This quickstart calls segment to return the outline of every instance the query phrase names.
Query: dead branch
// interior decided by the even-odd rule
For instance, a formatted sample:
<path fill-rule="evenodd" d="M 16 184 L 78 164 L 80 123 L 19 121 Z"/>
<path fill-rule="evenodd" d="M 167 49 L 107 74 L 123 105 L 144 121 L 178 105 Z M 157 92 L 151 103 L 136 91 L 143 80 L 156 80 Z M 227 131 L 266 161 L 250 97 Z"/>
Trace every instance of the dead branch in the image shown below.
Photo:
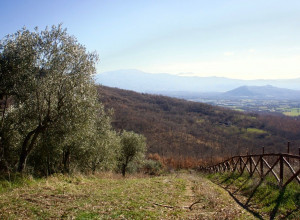
<path fill-rule="evenodd" d="M 163 207 L 167 208 L 171 208 L 172 209 L 177 207 L 166 205 L 155 203 L 153 203 L 154 205 Z"/>
<path fill-rule="evenodd" d="M 201 201 L 201 199 L 198 200 L 190 205 L 188 208 L 191 210 L 192 210 L 192 207 L 196 204 L 200 203 Z"/>

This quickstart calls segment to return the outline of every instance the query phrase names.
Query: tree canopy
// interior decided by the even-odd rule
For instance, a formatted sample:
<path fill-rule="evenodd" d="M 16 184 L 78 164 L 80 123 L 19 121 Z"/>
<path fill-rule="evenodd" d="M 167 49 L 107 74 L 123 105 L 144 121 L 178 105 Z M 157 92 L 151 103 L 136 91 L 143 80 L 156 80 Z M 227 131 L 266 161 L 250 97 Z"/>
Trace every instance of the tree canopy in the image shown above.
<path fill-rule="evenodd" d="M 66 138 L 69 135 L 75 136 L 87 127 L 91 125 L 96 116 L 97 102 L 97 94 L 93 84 L 92 75 L 95 71 L 95 63 L 98 58 L 96 53 L 90 53 L 86 51 L 85 47 L 78 43 L 74 37 L 69 35 L 65 29 L 60 25 L 40 31 L 37 28 L 32 32 L 25 28 L 5 37 L 1 42 L 0 47 L 0 93 L 3 98 L 5 103 L 2 114 L 1 135 L 1 159 L 7 164 L 15 165 L 16 159 L 9 155 L 12 151 L 19 152 L 17 171 L 22 172 L 25 168 L 27 159 L 30 154 L 38 144 L 50 148 L 51 144 L 51 138 L 55 136 L 59 131 L 60 139 L 55 139 L 56 145 L 63 143 L 66 145 L 72 144 L 68 141 L 75 138 Z"/>
<path fill-rule="evenodd" d="M 66 30 L 59 25 L 40 31 L 36 27 L 34 31 L 24 28 L 13 34 L 7 35 L 0 43 L 0 84 L 1 114 L 0 137 L 0 171 L 15 171 L 22 172 L 26 170 L 45 175 L 57 172 L 70 172 L 70 169 L 84 170 L 113 169 L 118 166 L 118 159 L 121 153 L 121 140 L 120 135 L 112 129 L 110 115 L 105 112 L 104 107 L 99 100 L 99 96 L 93 78 L 98 57 L 95 52 L 88 52 L 84 46 L 77 42 L 76 38 L 68 34 Z"/>

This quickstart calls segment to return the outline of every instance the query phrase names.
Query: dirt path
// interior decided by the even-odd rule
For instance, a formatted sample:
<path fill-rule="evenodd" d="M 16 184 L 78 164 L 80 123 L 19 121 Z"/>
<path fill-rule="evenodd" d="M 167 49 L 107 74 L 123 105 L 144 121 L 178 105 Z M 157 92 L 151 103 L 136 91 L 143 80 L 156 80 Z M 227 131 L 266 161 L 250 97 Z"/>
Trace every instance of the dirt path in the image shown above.
<path fill-rule="evenodd" d="M 196 175 L 181 174 L 181 178 L 185 179 L 187 181 L 185 195 L 185 199 L 182 205 L 187 211 L 186 215 L 187 219 L 256 219 L 253 215 L 249 213 L 237 204 L 227 192 L 207 179 Z"/>

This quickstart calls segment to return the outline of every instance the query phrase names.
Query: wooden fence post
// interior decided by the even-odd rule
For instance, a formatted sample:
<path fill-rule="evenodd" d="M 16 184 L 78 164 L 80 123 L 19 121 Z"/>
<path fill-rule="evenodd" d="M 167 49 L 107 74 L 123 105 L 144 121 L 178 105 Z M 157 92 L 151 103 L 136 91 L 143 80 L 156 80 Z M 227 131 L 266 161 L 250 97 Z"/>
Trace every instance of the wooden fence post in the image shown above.
<path fill-rule="evenodd" d="M 260 165 L 261 177 L 262 179 L 264 174 L 263 165 L 263 161 L 264 149 L 264 145 L 262 148 L 262 154 L 260 158 Z"/>
<path fill-rule="evenodd" d="M 262 148 L 263 154 L 251 154 L 236 156 L 223 161 L 215 165 L 210 166 L 205 168 L 200 166 L 200 169 L 212 172 L 218 172 L 222 173 L 230 171 L 233 172 L 236 170 L 242 175 L 245 169 L 249 172 L 251 177 L 256 171 L 260 174 L 261 182 L 270 173 L 272 173 L 276 179 L 278 183 L 279 188 L 283 189 L 291 182 L 295 179 L 300 183 L 300 177 L 299 179 L 300 171 L 300 147 L 298 148 L 299 156 L 293 154 L 289 154 L 289 150 L 290 142 L 288 142 L 288 153 L 273 153 L 265 154 L 263 146 Z M 291 177 L 287 175 L 285 176 L 284 166 L 287 166 L 293 175 Z M 293 163 L 291 165 L 288 161 L 289 157 Z M 277 170 L 279 165 L 279 177 L 277 172 Z M 268 169 L 264 170 L 265 165 Z M 275 158 L 277 162 L 273 162 Z M 255 159 L 258 157 L 258 160 Z M 295 167 L 291 166 L 294 165 Z"/>
<path fill-rule="evenodd" d="M 291 153 L 290 152 L 290 142 L 288 142 L 287 145 L 287 154 Z M 287 159 L 288 162 L 290 162 L 289 157 Z"/>
<path fill-rule="evenodd" d="M 250 163 L 250 176 L 252 176 L 253 168 L 253 167 L 252 163 L 253 165 L 252 160 L 251 154 L 248 159 L 251 161 L 249 161 Z"/>
<path fill-rule="evenodd" d="M 261 173 L 260 174 L 262 180 L 264 174 L 263 163 L 263 156 L 260 156 L 260 169 Z"/>
<path fill-rule="evenodd" d="M 242 160 L 240 156 L 239 158 L 240 162 L 239 160 L 240 168 L 240 172 L 242 175 Z"/>
<path fill-rule="evenodd" d="M 280 155 L 280 170 L 279 185 L 281 189 L 283 185 L 283 182 L 284 178 L 282 177 L 284 177 L 283 173 L 284 175 L 283 171 L 284 173 L 283 160 L 283 155 Z"/>

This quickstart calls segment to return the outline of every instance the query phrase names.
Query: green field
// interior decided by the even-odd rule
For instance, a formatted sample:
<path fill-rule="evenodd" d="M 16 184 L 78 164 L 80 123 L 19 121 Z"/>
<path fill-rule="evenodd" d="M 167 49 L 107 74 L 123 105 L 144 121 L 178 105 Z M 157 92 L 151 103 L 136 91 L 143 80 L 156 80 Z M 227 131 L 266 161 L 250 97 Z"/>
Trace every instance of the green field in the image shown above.
<path fill-rule="evenodd" d="M 262 134 L 267 133 L 267 132 L 261 129 L 253 128 L 247 128 L 247 132 L 249 133 Z"/>
<path fill-rule="evenodd" d="M 297 117 L 295 116 L 300 116 L 300 108 L 293 108 L 289 110 L 286 110 L 282 113 L 287 116 Z"/>

